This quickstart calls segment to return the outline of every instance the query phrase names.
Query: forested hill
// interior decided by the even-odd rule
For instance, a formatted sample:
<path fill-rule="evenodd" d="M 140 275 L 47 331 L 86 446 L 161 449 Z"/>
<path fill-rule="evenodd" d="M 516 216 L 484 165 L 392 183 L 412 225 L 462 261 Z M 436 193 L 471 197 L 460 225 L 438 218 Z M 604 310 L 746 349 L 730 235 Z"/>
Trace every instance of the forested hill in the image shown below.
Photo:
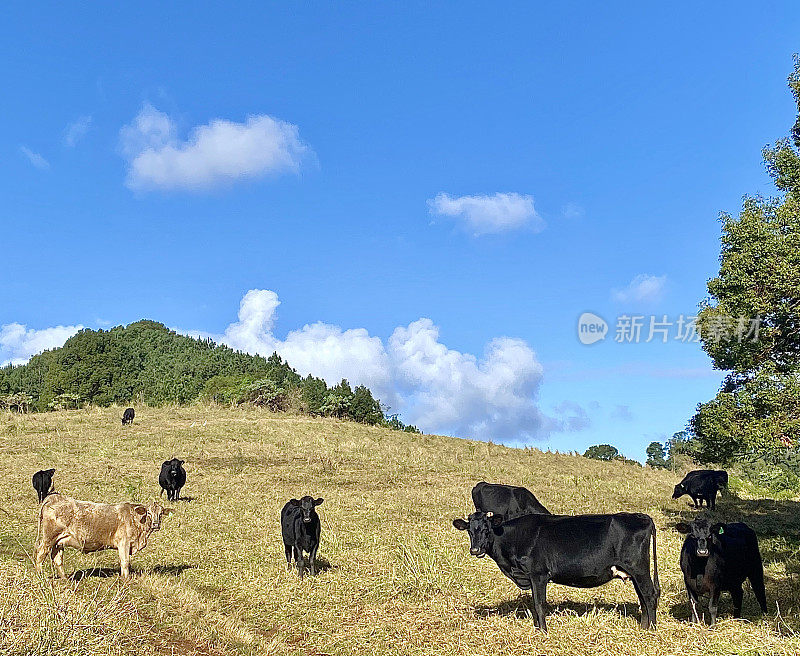
<path fill-rule="evenodd" d="M 379 403 L 366 387 L 360 386 L 353 390 L 345 380 L 330 389 L 324 380 L 310 376 L 303 378 L 275 353 L 268 358 L 242 353 L 208 339 L 197 339 L 181 335 L 154 321 L 142 320 L 126 326 L 119 326 L 106 331 L 85 329 L 68 339 L 63 346 L 34 356 L 27 364 L 0 368 L 0 406 L 23 410 L 41 410 L 78 407 L 88 404 L 103 406 L 136 402 L 158 405 L 174 402 L 185 404 L 202 397 L 225 404 L 250 403 L 266 406 L 275 411 L 292 409 L 302 412 L 350 419 L 371 424 L 381 423 L 401 429 L 406 427 L 395 417 L 386 417 Z"/>

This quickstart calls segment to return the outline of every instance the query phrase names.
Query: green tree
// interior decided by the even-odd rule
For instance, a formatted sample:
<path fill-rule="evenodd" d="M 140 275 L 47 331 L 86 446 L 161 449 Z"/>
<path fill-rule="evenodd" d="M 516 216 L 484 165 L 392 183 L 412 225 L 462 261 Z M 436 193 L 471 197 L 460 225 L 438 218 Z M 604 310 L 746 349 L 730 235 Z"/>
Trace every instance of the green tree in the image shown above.
<path fill-rule="evenodd" d="M 763 151 L 767 169 L 782 196 L 774 199 L 746 198 L 738 217 L 722 214 L 722 230 L 719 274 L 708 282 L 709 297 L 700 311 L 697 322 L 702 343 L 717 368 L 729 372 L 715 399 L 699 405 L 689 425 L 698 446 L 696 455 L 699 462 L 730 462 L 738 452 L 777 448 L 796 443 L 800 434 L 800 418 L 795 417 L 800 406 L 800 206 L 800 60 L 795 56 L 795 66 L 788 83 L 797 105 L 797 119 L 789 136 Z"/>
<path fill-rule="evenodd" d="M 611 445 L 605 444 L 595 445 L 590 447 L 584 452 L 583 457 L 605 461 L 611 461 L 618 458 L 620 455 L 618 449 Z"/>
<path fill-rule="evenodd" d="M 647 459 L 646 464 L 651 467 L 656 468 L 667 468 L 667 464 L 665 457 L 666 449 L 662 443 L 655 441 L 650 443 L 646 450 Z"/>

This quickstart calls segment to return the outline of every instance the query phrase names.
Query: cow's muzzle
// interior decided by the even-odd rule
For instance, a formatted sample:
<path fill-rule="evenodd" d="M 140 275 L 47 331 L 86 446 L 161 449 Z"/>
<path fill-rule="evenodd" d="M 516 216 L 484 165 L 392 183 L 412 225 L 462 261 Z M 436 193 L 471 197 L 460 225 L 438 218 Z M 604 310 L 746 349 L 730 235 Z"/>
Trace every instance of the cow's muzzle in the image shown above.
<path fill-rule="evenodd" d="M 471 554 L 474 555 L 479 558 L 483 558 L 486 555 L 484 551 L 480 549 L 476 548 L 471 548 L 470 551 Z"/>
<path fill-rule="evenodd" d="M 698 548 L 696 552 L 698 557 L 708 557 L 709 555 L 709 550 L 706 548 Z"/>
<path fill-rule="evenodd" d="M 309 517 L 304 517 L 303 520 L 304 523 L 309 523 L 311 522 L 311 518 Z"/>

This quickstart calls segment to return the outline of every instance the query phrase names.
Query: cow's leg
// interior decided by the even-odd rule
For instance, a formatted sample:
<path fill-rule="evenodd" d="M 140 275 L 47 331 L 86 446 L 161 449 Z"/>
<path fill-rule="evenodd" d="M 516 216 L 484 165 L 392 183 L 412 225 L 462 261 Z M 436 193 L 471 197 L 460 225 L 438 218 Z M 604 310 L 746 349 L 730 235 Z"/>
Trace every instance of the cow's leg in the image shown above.
<path fill-rule="evenodd" d="M 718 611 L 720 594 L 721 594 L 721 589 L 716 587 L 711 590 L 709 605 L 709 610 L 711 621 L 710 620 L 711 625 L 714 625 L 716 621 Z"/>
<path fill-rule="evenodd" d="M 64 550 L 63 546 L 59 545 L 54 545 L 51 550 L 51 558 L 60 578 L 65 579 L 67 578 L 65 571 L 63 567 L 63 560 Z"/>
<path fill-rule="evenodd" d="M 693 621 L 700 623 L 701 621 L 698 610 L 699 600 L 698 596 L 687 586 L 687 593 L 692 611 L 692 615 Z"/>
<path fill-rule="evenodd" d="M 285 556 L 287 563 L 287 569 L 291 569 L 292 552 L 292 548 L 291 545 L 285 545 Z"/>
<path fill-rule="evenodd" d="M 131 549 L 129 544 L 124 541 L 119 544 L 118 549 L 120 564 L 120 570 L 123 578 L 130 578 L 130 559 L 131 557 L 130 553 Z"/>
<path fill-rule="evenodd" d="M 749 578 L 753 592 L 763 613 L 767 613 L 767 607 L 764 580 L 763 567 L 760 558 L 753 568 L 753 570 L 748 578 Z"/>
<path fill-rule="evenodd" d="M 36 551 L 34 564 L 36 569 L 40 574 L 43 570 L 43 562 L 49 550 L 44 535 L 42 535 L 41 539 Z"/>
<path fill-rule="evenodd" d="M 293 548 L 294 557 L 300 578 L 302 579 L 304 575 L 305 565 L 303 556 L 302 551 L 296 544 Z"/>
<path fill-rule="evenodd" d="M 547 578 L 539 576 L 531 576 L 531 593 L 533 604 L 534 616 L 534 620 L 537 627 L 546 632 L 547 632 L 545 610 L 546 596 Z"/>
<path fill-rule="evenodd" d="M 632 567 L 627 570 L 631 577 L 639 600 L 641 613 L 640 620 L 640 628 L 647 629 L 655 625 L 655 614 L 657 603 L 657 597 L 653 583 L 651 578 L 649 572 L 638 572 Z"/>
<path fill-rule="evenodd" d="M 715 510 L 716 498 L 716 491 L 713 496 L 707 498 L 707 504 L 711 510 Z"/>
<path fill-rule="evenodd" d="M 743 590 L 740 583 L 740 586 L 731 586 L 730 592 L 733 604 L 733 618 L 740 618 L 741 616 L 742 605 L 743 595 Z"/>
<path fill-rule="evenodd" d="M 317 543 L 312 549 L 309 555 L 309 559 L 311 574 L 313 576 L 317 575 L 316 564 L 316 556 L 319 546 Z"/>

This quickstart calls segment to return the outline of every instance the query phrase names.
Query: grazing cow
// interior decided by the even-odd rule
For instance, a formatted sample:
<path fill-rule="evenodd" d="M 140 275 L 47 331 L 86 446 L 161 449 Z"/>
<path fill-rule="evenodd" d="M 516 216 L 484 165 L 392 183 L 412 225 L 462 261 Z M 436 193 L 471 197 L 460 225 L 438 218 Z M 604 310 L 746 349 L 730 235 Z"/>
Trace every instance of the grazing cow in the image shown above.
<path fill-rule="evenodd" d="M 529 490 L 524 487 L 498 484 L 492 484 L 481 481 L 472 490 L 472 498 L 477 511 L 494 513 L 496 515 L 503 515 L 506 519 L 510 519 L 527 514 L 551 514 L 536 498 Z"/>
<path fill-rule="evenodd" d="M 174 458 L 170 460 L 163 462 L 159 476 L 159 483 L 162 489 L 160 494 L 161 496 L 166 490 L 169 501 L 178 501 L 180 497 L 180 490 L 185 485 L 186 479 L 186 473 L 182 465 L 185 461 Z"/>
<path fill-rule="evenodd" d="M 42 503 L 51 490 L 52 486 L 52 478 L 56 470 L 54 469 L 50 469 L 46 470 L 38 471 L 32 476 L 32 484 L 38 495 L 39 503 Z"/>
<path fill-rule="evenodd" d="M 480 558 L 487 554 L 496 562 L 502 572 L 523 590 L 531 589 L 536 626 L 546 631 L 545 609 L 547 584 L 551 581 L 563 585 L 583 588 L 596 587 L 617 578 L 632 580 L 639 599 L 641 610 L 640 627 L 655 626 L 657 604 L 660 593 L 656 554 L 656 535 L 653 520 L 647 515 L 639 513 L 622 513 L 602 515 L 578 515 L 574 516 L 531 514 L 507 521 L 500 515 L 477 511 L 464 520 L 459 518 L 452 521 L 456 529 L 469 531 L 471 553 Z M 653 578 L 650 577 L 649 551 L 651 536 L 653 553 Z"/>
<path fill-rule="evenodd" d="M 687 474 L 680 483 L 675 486 L 672 498 L 677 499 L 685 494 L 692 498 L 695 508 L 701 508 L 704 500 L 710 509 L 714 509 L 716 498 L 719 488 L 727 486 L 728 482 L 728 473 L 722 470 L 695 470 Z"/>
<path fill-rule="evenodd" d="M 701 622 L 698 611 L 699 596 L 708 594 L 711 624 L 715 623 L 718 611 L 718 604 L 721 591 L 729 591 L 733 602 L 735 619 L 740 617 L 743 597 L 742 583 L 746 578 L 750 580 L 751 586 L 762 611 L 767 612 L 762 560 L 755 532 L 744 523 L 712 524 L 706 517 L 699 517 L 690 523 L 678 523 L 675 528 L 681 533 L 687 535 L 681 551 L 680 563 L 694 621 Z"/>
<path fill-rule="evenodd" d="M 323 498 L 314 499 L 310 496 L 303 496 L 300 500 L 292 499 L 286 503 L 281 512 L 281 525 L 287 565 L 291 570 L 291 561 L 293 556 L 301 579 L 308 564 L 312 576 L 316 574 L 316 556 L 319 545 L 321 529 L 320 520 L 315 508 L 323 503 Z"/>
<path fill-rule="evenodd" d="M 113 505 L 78 500 L 54 493 L 47 497 L 40 510 L 39 521 L 40 540 L 35 555 L 35 568 L 41 573 L 44 559 L 49 554 L 60 577 L 66 578 L 63 566 L 63 551 L 67 546 L 85 553 L 89 553 L 107 549 L 118 549 L 121 573 L 124 578 L 130 577 L 130 558 L 146 547 L 148 538 L 152 532 L 160 529 L 162 517 L 174 512 L 155 503 L 146 505 L 126 502 Z"/>
<path fill-rule="evenodd" d="M 122 418 L 122 425 L 131 424 L 133 423 L 135 414 L 134 408 L 128 407 L 124 412 Z"/>

